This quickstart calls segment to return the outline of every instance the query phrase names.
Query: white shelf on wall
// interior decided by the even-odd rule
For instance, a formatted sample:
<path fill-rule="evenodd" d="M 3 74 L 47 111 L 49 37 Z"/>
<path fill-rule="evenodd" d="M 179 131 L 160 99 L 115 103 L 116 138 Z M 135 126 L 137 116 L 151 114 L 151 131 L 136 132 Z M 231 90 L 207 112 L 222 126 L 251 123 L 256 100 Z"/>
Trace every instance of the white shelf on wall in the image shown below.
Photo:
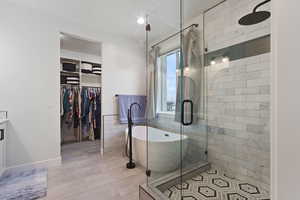
<path fill-rule="evenodd" d="M 80 76 L 81 84 L 82 85 L 90 85 L 96 87 L 94 86 L 101 87 L 101 76 L 98 75 L 88 74 L 81 73 L 81 78 Z"/>
<path fill-rule="evenodd" d="M 101 87 L 101 78 L 102 74 L 93 74 L 92 72 L 90 73 L 85 73 L 81 72 L 83 62 L 84 63 L 88 63 L 93 65 L 94 66 L 99 66 L 101 69 L 102 65 L 101 63 L 90 62 L 85 60 L 79 60 L 62 57 L 61 59 L 61 63 L 64 62 L 76 63 L 76 70 L 75 72 L 69 71 L 65 71 L 61 70 L 61 74 L 67 74 L 79 76 L 79 86 L 86 86 L 97 87 Z"/>
<path fill-rule="evenodd" d="M 62 73 L 71 74 L 79 74 L 79 72 L 74 72 L 61 70 L 60 72 Z"/>
<path fill-rule="evenodd" d="M 62 57 L 61 56 L 60 61 L 61 65 L 63 62 L 73 63 L 76 64 L 76 72 L 78 73 L 80 70 L 80 65 L 81 61 L 79 60 L 73 59 Z M 60 70 L 61 70 L 62 72 L 63 70 L 61 66 Z M 65 71 L 63 72 L 68 72 L 70 71 Z"/>
<path fill-rule="evenodd" d="M 101 87 L 101 75 L 99 75 L 91 73 L 84 73 L 80 71 L 80 85 L 83 86 L 100 87 Z M 92 65 L 95 66 L 95 65 L 100 67 L 101 69 L 101 64 L 99 63 L 85 61 L 81 61 L 81 66 L 83 63 L 87 63 Z M 81 70 L 81 67 L 80 68 Z"/>

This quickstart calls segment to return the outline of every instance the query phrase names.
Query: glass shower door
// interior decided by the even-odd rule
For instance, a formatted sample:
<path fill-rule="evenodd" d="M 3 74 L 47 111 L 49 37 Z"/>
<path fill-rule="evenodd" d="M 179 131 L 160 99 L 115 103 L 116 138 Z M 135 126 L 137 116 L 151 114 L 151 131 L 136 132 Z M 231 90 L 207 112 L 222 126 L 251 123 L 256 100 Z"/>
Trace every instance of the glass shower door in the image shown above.
<path fill-rule="evenodd" d="M 149 16 L 147 20 L 149 24 L 147 34 L 147 86 L 148 108 L 147 117 L 148 121 L 147 126 L 147 168 L 148 186 L 158 190 L 168 196 L 168 192 L 172 191 L 179 199 L 188 191 L 186 180 L 190 177 L 190 173 L 198 169 L 206 170 L 209 166 L 207 162 L 207 133 L 206 80 L 203 59 L 203 19 L 202 12 L 208 7 L 201 2 L 194 0 L 187 1 L 177 0 L 174 5 L 174 1 L 167 1 L 172 5 L 166 14 L 165 10 Z M 201 7 L 198 13 L 199 17 L 195 20 L 191 21 L 195 14 L 195 7 Z"/>
<path fill-rule="evenodd" d="M 207 148 L 208 136 L 207 105 L 207 83 L 204 65 L 203 22 L 203 10 L 209 8 L 209 4 L 214 7 L 214 4 L 207 1 L 189 0 L 191 1 L 182 1 L 182 9 L 181 20 L 182 24 L 181 43 L 182 75 L 180 76 L 182 87 L 181 86 L 182 109 L 180 110 L 182 122 L 182 163 L 182 175 L 196 168 L 207 168 Z M 199 12 L 197 18 L 191 18 L 191 11 L 197 6 L 203 8 Z"/>
<path fill-rule="evenodd" d="M 147 183 L 154 188 L 164 183 L 167 177 L 181 177 L 181 164 L 182 166 L 181 151 L 182 127 L 180 119 L 176 120 L 177 103 L 182 101 L 180 94 L 180 77 L 183 72 L 180 66 L 181 60 L 180 13 L 180 0 L 168 0 L 159 3 L 165 5 L 160 7 L 171 7 L 167 13 L 164 9 L 159 9 L 154 13 L 149 13 L 147 19 L 148 25 L 146 25 L 147 29 L 147 83 L 147 156 Z M 180 179 L 175 184 L 181 184 Z"/>
<path fill-rule="evenodd" d="M 181 123 L 174 120 L 176 107 L 178 76 L 180 69 L 179 65 L 180 61 L 180 44 L 179 37 L 172 39 L 173 45 L 169 48 L 166 47 L 166 42 L 154 45 L 148 48 L 149 56 L 147 71 L 148 77 L 148 83 L 147 90 L 148 102 L 152 101 L 151 105 L 151 110 L 148 109 L 147 115 L 147 166 L 148 184 L 154 184 L 158 185 L 163 181 L 165 176 L 171 175 L 179 177 L 180 175 L 181 163 Z M 150 15 L 149 19 L 151 22 L 151 32 L 148 32 L 150 41 L 155 41 L 156 31 L 160 30 L 160 19 L 152 19 Z M 171 27 L 170 32 L 178 32 L 178 29 L 172 28 Z"/>

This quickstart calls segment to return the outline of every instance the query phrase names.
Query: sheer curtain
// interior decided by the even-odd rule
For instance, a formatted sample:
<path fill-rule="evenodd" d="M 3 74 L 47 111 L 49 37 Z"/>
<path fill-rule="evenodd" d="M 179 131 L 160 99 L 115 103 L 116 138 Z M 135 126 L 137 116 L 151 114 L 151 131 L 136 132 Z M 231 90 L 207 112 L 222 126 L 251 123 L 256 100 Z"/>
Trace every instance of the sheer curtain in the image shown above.
<path fill-rule="evenodd" d="M 148 120 L 151 120 L 156 118 L 157 106 L 157 98 L 156 94 L 157 88 L 157 78 L 158 60 L 160 49 L 159 47 L 154 47 L 149 53 L 149 63 L 147 73 L 148 82 L 147 95 L 147 101 L 146 112 L 146 116 Z"/>
<path fill-rule="evenodd" d="M 201 36 L 199 31 L 193 26 L 188 32 L 188 33 L 184 35 L 182 49 L 182 58 L 181 65 L 183 68 L 183 74 L 178 75 L 177 87 L 176 104 L 176 108 L 175 121 L 181 121 L 181 105 L 183 100 L 189 100 L 193 101 L 194 106 L 193 111 L 193 115 L 194 123 L 201 118 L 203 118 L 205 112 L 204 105 L 205 97 L 205 81 L 204 66 L 202 62 L 201 47 Z M 184 121 L 189 123 L 191 116 L 191 109 L 189 104 L 184 105 Z"/>

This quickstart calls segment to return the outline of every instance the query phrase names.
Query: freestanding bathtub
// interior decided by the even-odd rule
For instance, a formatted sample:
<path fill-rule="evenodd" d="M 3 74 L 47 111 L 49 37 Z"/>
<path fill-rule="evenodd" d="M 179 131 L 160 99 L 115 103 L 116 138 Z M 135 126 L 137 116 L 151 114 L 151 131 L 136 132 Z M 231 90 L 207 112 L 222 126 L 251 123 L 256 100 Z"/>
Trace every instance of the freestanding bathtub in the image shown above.
<path fill-rule="evenodd" d="M 156 172 L 170 172 L 175 170 L 179 168 L 181 157 L 181 144 L 180 140 L 182 139 L 182 157 L 184 157 L 186 153 L 188 144 L 188 138 L 186 135 L 182 135 L 169 132 L 162 130 L 156 128 L 148 127 L 148 161 L 149 169 Z M 132 128 L 133 150 L 133 159 L 139 164 L 146 168 L 147 164 L 147 126 L 136 126 Z M 128 129 L 126 129 L 126 137 L 128 134 Z"/>

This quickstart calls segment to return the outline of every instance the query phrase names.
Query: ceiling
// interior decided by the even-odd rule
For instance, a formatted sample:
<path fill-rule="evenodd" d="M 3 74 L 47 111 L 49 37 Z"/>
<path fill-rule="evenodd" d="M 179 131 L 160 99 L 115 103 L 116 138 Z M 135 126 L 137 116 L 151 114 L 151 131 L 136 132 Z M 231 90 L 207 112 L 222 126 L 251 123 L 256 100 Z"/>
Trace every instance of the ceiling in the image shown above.
<path fill-rule="evenodd" d="M 101 43 L 84 40 L 64 33 L 61 33 L 61 37 L 60 42 L 62 50 L 63 49 L 77 52 L 82 53 L 99 56 L 100 54 L 101 56 Z"/>
<path fill-rule="evenodd" d="M 179 30 L 179 21 L 180 17 L 179 0 L 21 0 L 8 0 L 10 1 L 30 7 L 67 20 L 99 29 L 112 34 L 121 35 L 141 40 L 144 39 L 144 26 L 138 25 L 136 22 L 138 17 L 141 16 L 149 15 L 149 20 L 152 26 L 152 35 L 156 38 L 169 33 Z M 205 10 L 213 6 L 222 1 L 223 0 L 185 0 L 183 8 L 184 19 L 188 21 L 201 13 Z"/>

